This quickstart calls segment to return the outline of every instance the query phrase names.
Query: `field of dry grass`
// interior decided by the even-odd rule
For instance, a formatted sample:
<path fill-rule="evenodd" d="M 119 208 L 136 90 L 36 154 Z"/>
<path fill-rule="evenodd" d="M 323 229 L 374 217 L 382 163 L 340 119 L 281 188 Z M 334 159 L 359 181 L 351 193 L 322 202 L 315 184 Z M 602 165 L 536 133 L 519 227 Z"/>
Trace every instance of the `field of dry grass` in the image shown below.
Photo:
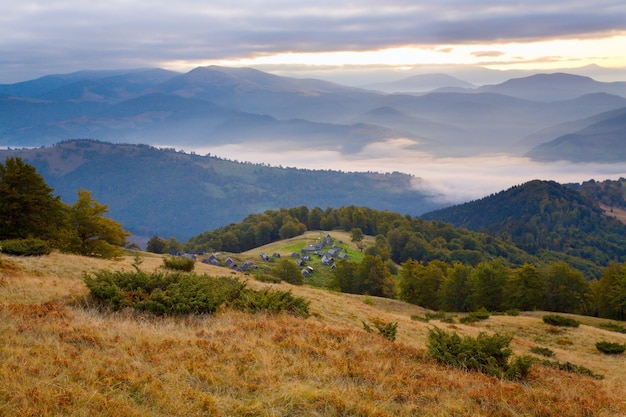
<path fill-rule="evenodd" d="M 90 304 L 82 274 L 102 269 L 132 269 L 133 256 L 114 262 L 54 253 L 40 258 L 0 257 L 0 361 L 0 416 L 405 416 L 626 416 L 626 357 L 600 354 L 593 346 L 598 339 L 626 343 L 626 335 L 599 329 L 595 319 L 578 317 L 584 324 L 577 328 L 556 328 L 543 324 L 539 311 L 518 316 L 494 316 L 477 324 L 467 325 L 411 320 L 411 316 L 426 314 L 422 308 L 391 300 L 370 297 L 367 304 L 361 296 L 338 294 L 305 286 L 248 282 L 254 288 L 271 285 L 310 299 L 312 316 L 306 319 L 286 315 L 246 314 L 225 309 L 212 316 L 165 318 L 130 312 L 109 313 Z M 425 343 L 430 326 L 441 326 L 469 336 L 482 331 L 512 334 L 515 354 L 528 355 L 532 346 L 548 347 L 556 353 L 554 360 L 582 365 L 606 377 L 600 380 L 534 365 L 529 379 L 521 383 L 504 381 L 477 373 L 465 372 L 438 365 L 426 356 Z M 396 343 L 363 331 L 362 322 L 376 318 L 399 323 Z M 161 257 L 142 253 L 142 269 L 153 270 L 161 265 Z M 215 275 L 239 274 L 229 270 L 198 263 L 195 270 Z"/>

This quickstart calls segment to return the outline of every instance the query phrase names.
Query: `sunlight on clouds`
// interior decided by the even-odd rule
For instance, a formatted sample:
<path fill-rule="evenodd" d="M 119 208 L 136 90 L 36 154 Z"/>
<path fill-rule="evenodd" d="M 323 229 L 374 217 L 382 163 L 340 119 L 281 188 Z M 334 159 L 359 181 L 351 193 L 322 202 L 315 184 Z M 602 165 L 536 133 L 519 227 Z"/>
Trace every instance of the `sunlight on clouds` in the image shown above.
<path fill-rule="evenodd" d="M 623 52 L 626 41 L 625 35 L 593 39 L 572 39 L 522 43 L 499 43 L 464 45 L 439 45 L 435 47 L 408 46 L 369 51 L 346 51 L 307 53 L 288 52 L 234 60 L 192 61 L 180 61 L 163 64 L 169 68 L 181 70 L 200 65 L 244 66 L 277 65 L 349 66 L 370 65 L 403 66 L 420 65 L 450 65 L 454 64 L 481 65 L 494 69 L 527 69 L 531 68 L 544 69 L 582 66 L 595 63 L 606 67 L 626 67 L 626 56 Z M 485 58 L 496 58 L 496 61 L 484 62 Z"/>

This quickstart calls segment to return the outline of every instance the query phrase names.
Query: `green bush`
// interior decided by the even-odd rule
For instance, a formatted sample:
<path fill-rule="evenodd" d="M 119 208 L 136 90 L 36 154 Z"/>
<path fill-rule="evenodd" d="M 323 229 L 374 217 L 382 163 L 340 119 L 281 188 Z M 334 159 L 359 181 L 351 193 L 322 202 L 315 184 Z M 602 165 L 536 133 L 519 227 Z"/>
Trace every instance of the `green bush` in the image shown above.
<path fill-rule="evenodd" d="M 254 278 L 259 281 L 261 282 L 270 283 L 280 283 L 282 280 L 280 278 L 270 275 L 261 273 L 259 274 L 254 274 Z"/>
<path fill-rule="evenodd" d="M 256 291 L 246 288 L 240 293 L 238 298 L 234 299 L 230 304 L 241 311 L 252 313 L 262 312 L 275 313 L 285 311 L 297 316 L 306 317 L 310 316 L 309 309 L 310 302 L 301 297 L 294 297 L 290 291 L 283 291 L 267 289 Z"/>
<path fill-rule="evenodd" d="M 0 241 L 0 252 L 10 255 L 19 256 L 35 256 L 48 255 L 51 250 L 50 246 L 47 242 L 40 239 L 32 238 L 28 239 L 16 239 Z"/>
<path fill-rule="evenodd" d="M 607 330 L 620 333 L 626 333 L 626 327 L 618 323 L 612 322 L 606 322 L 608 323 L 603 323 L 598 326 L 603 329 Z"/>
<path fill-rule="evenodd" d="M 460 318 L 459 322 L 464 324 L 476 322 L 488 319 L 490 317 L 490 313 L 483 307 L 479 310 L 474 312 L 469 313 L 467 316 Z"/>
<path fill-rule="evenodd" d="M 576 365 L 569 362 L 561 363 L 563 362 L 544 360 L 541 365 L 552 368 L 571 373 L 588 376 L 594 379 L 600 380 L 604 378 L 604 376 L 600 374 L 596 374 L 590 369 L 580 365 Z"/>
<path fill-rule="evenodd" d="M 163 264 L 162 266 L 166 269 L 177 271 L 190 272 L 194 270 L 195 266 L 195 260 L 190 258 L 176 257 L 168 257 L 163 259 Z"/>
<path fill-rule="evenodd" d="M 529 356 L 518 356 L 513 359 L 508 366 L 504 372 L 504 378 L 508 380 L 516 381 L 523 380 L 527 378 L 530 372 L 531 367 L 535 363 L 535 359 Z"/>
<path fill-rule="evenodd" d="M 543 322 L 551 325 L 565 327 L 577 327 L 581 324 L 577 320 L 569 318 L 554 314 L 550 314 L 552 315 L 547 315 L 543 316 Z"/>
<path fill-rule="evenodd" d="M 607 354 L 620 354 L 626 351 L 626 344 L 622 344 L 618 343 L 604 341 L 600 341 L 596 343 L 596 348 L 600 351 Z"/>
<path fill-rule="evenodd" d="M 426 322 L 428 322 L 433 319 L 438 320 L 444 323 L 454 323 L 454 316 L 450 316 L 443 312 L 439 312 L 433 313 L 427 312 L 424 316 L 414 315 L 411 316 L 411 320 Z"/>
<path fill-rule="evenodd" d="M 116 310 L 126 307 L 130 307 L 160 315 L 165 314 L 214 313 L 220 305 L 237 297 L 246 284 L 227 277 L 212 277 L 205 275 L 188 274 L 180 272 L 166 273 L 160 272 L 146 273 L 141 271 L 127 272 L 119 271 L 115 272 L 101 271 L 85 277 L 85 282 L 93 297 Z"/>
<path fill-rule="evenodd" d="M 373 324 L 377 331 L 380 336 L 382 336 L 392 342 L 396 340 L 398 322 L 387 322 L 383 320 L 379 319 L 370 319 L 371 323 Z M 365 330 L 370 333 L 372 333 L 375 331 L 366 322 L 362 322 Z"/>
<path fill-rule="evenodd" d="M 543 356 L 547 357 L 551 357 L 555 355 L 554 351 L 548 348 L 542 347 L 533 347 L 529 350 L 533 353 Z"/>
<path fill-rule="evenodd" d="M 427 344 L 429 356 L 441 363 L 450 365 L 460 369 L 478 371 L 493 376 L 517 379 L 525 377 L 528 373 L 532 362 L 527 358 L 518 359 L 512 365 L 508 365 L 508 359 L 513 351 L 508 347 L 513 337 L 495 334 L 490 336 L 482 332 L 475 338 L 469 336 L 463 337 L 454 332 L 448 332 L 438 328 L 434 328 L 429 331 Z"/>
<path fill-rule="evenodd" d="M 308 317 L 309 302 L 300 297 L 294 297 L 290 292 L 266 290 L 256 291 L 246 288 L 246 284 L 232 277 L 212 277 L 205 274 L 201 275 L 184 273 L 180 271 L 167 273 L 161 272 L 148 273 L 139 270 L 131 272 L 117 271 L 118 272 L 102 271 L 85 276 L 85 282 L 93 298 L 116 310 L 128 307 L 143 311 L 147 311 L 157 315 L 212 314 L 223 304 L 249 312 L 265 311 L 272 313 L 285 311 L 295 315 Z"/>

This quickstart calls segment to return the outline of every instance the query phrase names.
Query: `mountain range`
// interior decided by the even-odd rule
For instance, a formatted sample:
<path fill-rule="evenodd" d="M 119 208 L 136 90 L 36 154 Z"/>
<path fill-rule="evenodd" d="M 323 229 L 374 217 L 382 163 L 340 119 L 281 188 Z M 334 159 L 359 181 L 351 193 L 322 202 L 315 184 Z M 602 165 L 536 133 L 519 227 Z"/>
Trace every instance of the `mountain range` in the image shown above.
<path fill-rule="evenodd" d="M 393 83 L 401 92 L 393 94 L 362 88 L 349 87 L 319 80 L 283 77 L 248 68 L 229 68 L 213 66 L 197 68 L 184 74 L 158 69 L 126 71 L 84 71 L 71 74 L 45 76 L 35 80 L 0 86 L 0 146 L 33 147 L 51 145 L 71 138 L 89 138 L 113 142 L 136 143 L 192 149 L 207 148 L 227 144 L 273 147 L 282 151 L 331 151 L 346 155 L 357 153 L 369 145 L 397 138 L 409 139 L 413 149 L 439 156 L 462 156 L 500 152 L 528 155 L 537 160 L 554 160 L 555 156 L 545 148 L 535 148 L 586 127 L 585 134 L 601 145 L 597 149 L 623 147 L 623 129 L 609 132 L 594 124 L 583 125 L 585 121 L 604 113 L 626 108 L 626 82 L 602 83 L 587 77 L 563 73 L 541 74 L 510 80 L 499 84 L 473 87 L 462 81 L 444 74 L 414 77 Z M 623 158 L 619 152 L 589 154 L 581 141 L 570 141 L 569 152 L 558 157 L 577 161 L 583 156 L 600 161 Z M 421 83 L 423 89 L 435 87 L 436 91 L 413 91 Z M 567 126 L 575 126 L 574 130 L 562 130 Z M 556 136 L 545 136 L 554 130 Z"/>

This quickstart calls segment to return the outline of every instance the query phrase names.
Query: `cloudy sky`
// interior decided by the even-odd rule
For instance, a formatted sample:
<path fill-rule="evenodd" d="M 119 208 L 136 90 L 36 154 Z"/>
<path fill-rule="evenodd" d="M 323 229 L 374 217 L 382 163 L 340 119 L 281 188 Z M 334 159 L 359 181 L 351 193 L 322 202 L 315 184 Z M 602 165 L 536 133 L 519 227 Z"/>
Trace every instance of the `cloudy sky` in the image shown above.
<path fill-rule="evenodd" d="M 622 0 L 543 0 L 521 1 L 465 0 L 369 0 L 340 2 L 324 0 L 167 0 L 0 0 L 0 83 L 20 81 L 51 73 L 64 73 L 84 69 L 105 69 L 159 67 L 182 71 L 209 64 L 302 70 L 314 65 L 318 68 L 378 67 L 401 68 L 423 65 L 479 64 L 495 69 L 532 68 L 541 69 L 578 67 L 593 63 L 606 67 L 626 67 L 626 3 Z"/>

